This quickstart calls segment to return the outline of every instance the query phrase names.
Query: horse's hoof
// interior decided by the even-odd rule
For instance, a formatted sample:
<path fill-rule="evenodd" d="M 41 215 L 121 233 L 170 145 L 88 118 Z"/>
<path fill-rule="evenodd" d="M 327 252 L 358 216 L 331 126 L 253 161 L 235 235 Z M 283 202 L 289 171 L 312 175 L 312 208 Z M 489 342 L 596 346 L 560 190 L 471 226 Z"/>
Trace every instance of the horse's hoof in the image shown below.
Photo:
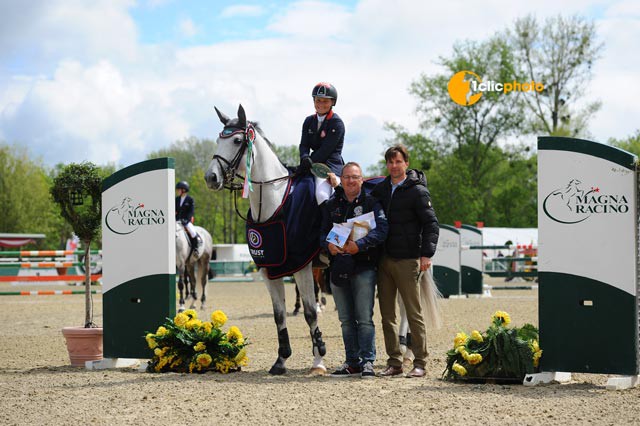
<path fill-rule="evenodd" d="M 287 371 L 285 367 L 281 366 L 273 365 L 269 371 L 269 374 L 274 375 L 282 375 L 286 373 Z"/>
<path fill-rule="evenodd" d="M 181 307 L 178 309 L 178 313 L 181 313 L 185 311 L 186 310 L 185 307 Z"/>
<path fill-rule="evenodd" d="M 403 367 L 409 368 L 413 366 L 413 360 L 410 358 L 403 358 L 403 364 L 402 362 Z"/>
<path fill-rule="evenodd" d="M 327 374 L 327 370 L 326 367 L 325 367 L 321 365 L 321 366 L 314 367 L 310 369 L 309 374 L 312 376 L 323 376 Z"/>

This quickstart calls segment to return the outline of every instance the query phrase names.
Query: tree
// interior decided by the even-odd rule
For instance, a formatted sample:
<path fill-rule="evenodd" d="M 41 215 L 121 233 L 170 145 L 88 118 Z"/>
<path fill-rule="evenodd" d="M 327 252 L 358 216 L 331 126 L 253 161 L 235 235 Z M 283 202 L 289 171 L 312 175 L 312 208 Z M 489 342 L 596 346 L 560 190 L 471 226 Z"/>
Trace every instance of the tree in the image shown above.
<path fill-rule="evenodd" d="M 619 140 L 614 138 L 610 138 L 608 142 L 611 145 L 622 149 L 632 153 L 640 157 L 640 128 L 634 134 L 623 139 Z"/>
<path fill-rule="evenodd" d="M 86 162 L 79 164 L 73 163 L 65 166 L 54 179 L 50 191 L 54 201 L 59 205 L 62 217 L 72 226 L 74 232 L 84 244 L 85 250 L 85 328 L 91 328 L 96 327 L 93 321 L 93 305 L 91 297 L 91 283 L 90 250 L 91 242 L 100 235 L 101 227 L 102 178 L 97 167 L 93 163 Z"/>
<path fill-rule="evenodd" d="M 592 102 L 579 107 L 592 76 L 593 66 L 602 51 L 603 44 L 598 42 L 594 23 L 578 16 L 548 18 L 541 26 L 533 15 L 516 20 L 513 30 L 509 32 L 512 44 L 517 55 L 519 65 L 529 80 L 544 83 L 545 89 L 541 92 L 532 91 L 529 96 L 522 97 L 531 115 L 529 121 L 529 131 L 549 135 L 574 137 L 586 134 L 589 119 L 599 110 L 601 102 Z"/>
<path fill-rule="evenodd" d="M 295 145 L 274 145 L 273 147 L 276 154 L 282 163 L 288 166 L 297 166 L 300 160 L 299 147 Z"/>
<path fill-rule="evenodd" d="M 427 170 L 428 184 L 439 219 L 443 224 L 459 220 L 470 223 L 480 220 L 491 223 L 505 218 L 497 213 L 494 199 L 497 189 L 503 184 L 504 174 L 500 172 L 510 157 L 497 143 L 520 133 L 520 126 L 525 117 L 520 92 L 505 93 L 494 91 L 482 92 L 479 101 L 465 106 L 453 102 L 448 91 L 449 80 L 460 71 L 472 71 L 484 81 L 508 82 L 521 79 L 511 49 L 505 36 L 498 34 L 483 42 L 468 41 L 456 43 L 451 57 L 439 59 L 445 71 L 434 76 L 423 75 L 411 84 L 410 92 L 418 98 L 418 112 L 422 114 L 421 128 L 426 134 L 411 135 L 394 124 L 388 126 L 395 134 L 393 143 L 402 142 L 411 149 L 410 167 Z M 535 199 L 533 205 L 529 203 L 526 207 L 535 210 Z"/>
<path fill-rule="evenodd" d="M 177 180 L 186 180 L 193 175 L 199 170 L 206 171 L 215 151 L 216 145 L 214 141 L 206 139 L 201 140 L 194 137 L 184 139 L 175 142 L 168 148 L 158 150 L 147 155 L 147 159 L 166 157 L 171 157 L 175 159 L 175 172 Z"/>
<path fill-rule="evenodd" d="M 10 233 L 44 233 L 47 237 L 42 244 L 46 247 L 58 247 L 60 230 L 66 226 L 50 196 L 49 191 L 51 180 L 40 163 L 30 159 L 28 151 L 24 148 L 0 144 L 0 205 L 4 206 L 3 213 L 0 217 L 0 231 Z"/>

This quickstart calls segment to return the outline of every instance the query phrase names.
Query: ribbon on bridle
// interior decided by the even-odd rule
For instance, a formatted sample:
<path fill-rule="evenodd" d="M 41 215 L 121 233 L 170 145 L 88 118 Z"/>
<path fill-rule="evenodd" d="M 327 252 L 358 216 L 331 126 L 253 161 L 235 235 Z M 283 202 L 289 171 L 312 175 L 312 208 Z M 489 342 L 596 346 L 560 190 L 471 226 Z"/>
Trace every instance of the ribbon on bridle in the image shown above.
<path fill-rule="evenodd" d="M 248 122 L 247 128 L 245 132 L 245 139 L 247 143 L 246 166 L 246 173 L 245 182 L 248 183 L 249 192 L 253 192 L 253 187 L 251 177 L 251 171 L 253 143 L 254 143 L 256 137 L 254 128 L 252 124 Z"/>

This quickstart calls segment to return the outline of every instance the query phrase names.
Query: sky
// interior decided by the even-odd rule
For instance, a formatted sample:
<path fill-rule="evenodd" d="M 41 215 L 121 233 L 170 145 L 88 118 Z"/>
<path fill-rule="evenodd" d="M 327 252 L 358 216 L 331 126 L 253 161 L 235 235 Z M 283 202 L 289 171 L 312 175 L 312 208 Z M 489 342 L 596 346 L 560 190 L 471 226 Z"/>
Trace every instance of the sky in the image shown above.
<path fill-rule="evenodd" d="M 258 121 L 270 140 L 279 145 L 298 145 L 303 118 L 313 113 L 311 91 L 316 82 L 331 81 L 340 95 L 335 109 L 347 126 L 343 159 L 360 162 L 365 168 L 379 160 L 390 133 L 384 130 L 385 123 L 396 123 L 412 131 L 418 131 L 417 99 L 409 93 L 409 85 L 423 74 L 432 75 L 444 72 L 438 58 L 450 56 L 455 41 L 484 39 L 512 25 L 515 19 L 533 13 L 540 20 L 559 14 L 578 14 L 595 21 L 598 37 L 606 46 L 594 69 L 594 77 L 586 92 L 586 100 L 602 100 L 602 108 L 588 125 L 594 141 L 628 137 L 640 127 L 640 91 L 636 82 L 640 63 L 636 41 L 640 40 L 640 1 L 543 0 L 534 2 L 516 2 L 509 0 L 427 2 L 420 0 L 305 1 L 75 0 L 0 0 L 0 142 L 23 146 L 46 165 L 84 161 L 125 166 L 144 160 L 150 152 L 169 147 L 173 142 L 191 137 L 215 139 L 222 127 L 212 107 L 216 106 L 232 118 L 242 103 L 249 120 Z M 522 142 L 535 144 L 535 135 Z"/>

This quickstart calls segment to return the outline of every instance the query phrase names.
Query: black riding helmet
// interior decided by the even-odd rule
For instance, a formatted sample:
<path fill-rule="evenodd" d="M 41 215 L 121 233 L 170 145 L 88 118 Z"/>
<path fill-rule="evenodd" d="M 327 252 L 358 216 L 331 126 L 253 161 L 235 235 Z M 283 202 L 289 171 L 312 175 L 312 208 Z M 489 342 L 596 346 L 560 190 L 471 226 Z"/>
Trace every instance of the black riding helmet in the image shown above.
<path fill-rule="evenodd" d="M 188 192 L 189 192 L 189 185 L 186 181 L 182 181 L 176 184 L 176 190 L 179 189 L 183 189 Z"/>
<path fill-rule="evenodd" d="M 333 100 L 332 106 L 335 106 L 337 101 L 338 94 L 336 88 L 332 84 L 324 82 L 320 82 L 315 85 L 312 91 L 312 97 L 329 98 Z"/>

